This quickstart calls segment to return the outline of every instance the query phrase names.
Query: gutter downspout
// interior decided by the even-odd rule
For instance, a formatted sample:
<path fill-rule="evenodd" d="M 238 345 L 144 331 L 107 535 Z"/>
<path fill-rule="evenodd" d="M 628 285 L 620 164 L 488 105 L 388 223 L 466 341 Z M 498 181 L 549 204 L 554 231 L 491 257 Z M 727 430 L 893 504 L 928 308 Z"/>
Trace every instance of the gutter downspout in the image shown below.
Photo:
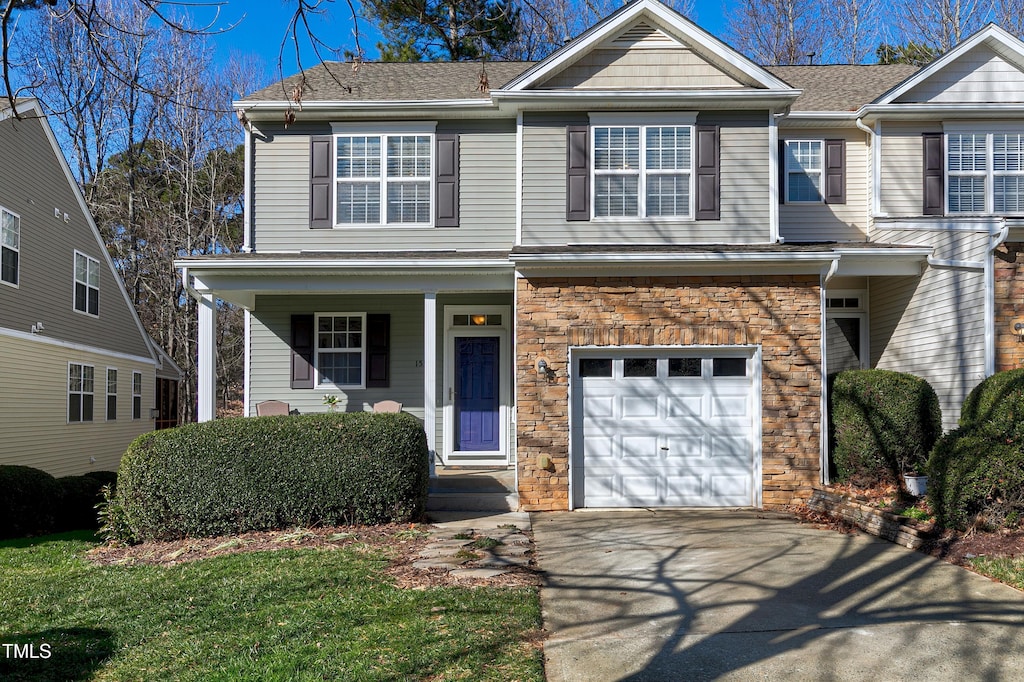
<path fill-rule="evenodd" d="M 183 288 L 192 298 L 201 303 L 203 299 L 202 295 L 197 290 L 193 288 L 190 282 L 188 267 L 184 266 L 182 269 L 181 281 L 182 281 Z"/>
<path fill-rule="evenodd" d="M 995 324 L 995 251 L 1004 243 L 1008 236 L 1009 227 L 1004 218 L 997 233 L 990 234 L 990 241 L 984 264 L 984 281 L 985 297 L 984 301 L 985 349 L 985 377 L 992 376 L 996 371 Z"/>
<path fill-rule="evenodd" d="M 863 131 L 868 135 L 869 147 L 871 154 L 866 164 L 866 169 L 871 179 L 872 199 L 866 218 L 867 234 L 867 240 L 871 242 L 871 234 L 873 227 L 873 217 L 879 213 L 880 204 L 879 159 L 877 147 L 877 137 L 873 129 L 864 124 L 862 118 L 858 117 L 855 121 L 857 128 Z"/>
<path fill-rule="evenodd" d="M 838 270 L 841 256 L 836 256 L 826 270 L 823 269 L 820 280 L 820 297 L 821 325 L 820 351 L 821 357 L 819 370 L 821 403 L 820 407 L 821 419 L 819 431 L 820 465 L 820 482 L 827 485 L 830 481 L 828 470 L 828 413 L 827 360 L 827 329 L 826 308 L 827 286 Z"/>

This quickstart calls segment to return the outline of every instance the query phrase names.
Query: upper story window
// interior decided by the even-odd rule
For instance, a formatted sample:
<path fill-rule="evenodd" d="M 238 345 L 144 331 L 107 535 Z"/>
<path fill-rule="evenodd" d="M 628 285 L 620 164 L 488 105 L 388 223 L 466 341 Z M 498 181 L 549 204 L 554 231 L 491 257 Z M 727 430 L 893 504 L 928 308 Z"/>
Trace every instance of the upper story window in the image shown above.
<path fill-rule="evenodd" d="M 598 217 L 692 217 L 693 139 L 693 125 L 600 125 L 593 127 L 593 216 Z"/>
<path fill-rule="evenodd" d="M 949 213 L 982 214 L 1013 214 L 1024 213 L 1024 134 L 1004 132 L 952 132 L 947 135 L 946 156 L 947 184 L 947 209 Z"/>
<path fill-rule="evenodd" d="M 363 387 L 364 352 L 366 347 L 365 322 L 365 315 L 361 313 L 329 313 L 316 315 L 316 359 L 317 385 L 359 388 Z"/>
<path fill-rule="evenodd" d="M 824 148 L 824 140 L 786 140 L 785 145 L 785 181 L 786 203 L 815 202 L 822 202 L 822 187 Z"/>
<path fill-rule="evenodd" d="M 77 251 L 74 256 L 74 275 L 75 279 L 74 302 L 74 310 L 98 317 L 99 287 L 99 261 Z"/>
<path fill-rule="evenodd" d="M 433 134 L 340 134 L 335 136 L 336 152 L 336 207 L 335 222 L 339 225 L 427 225 L 431 224 L 432 202 Z"/>
<path fill-rule="evenodd" d="M 15 286 L 19 285 L 20 259 L 20 217 L 0 207 L 0 281 Z"/>

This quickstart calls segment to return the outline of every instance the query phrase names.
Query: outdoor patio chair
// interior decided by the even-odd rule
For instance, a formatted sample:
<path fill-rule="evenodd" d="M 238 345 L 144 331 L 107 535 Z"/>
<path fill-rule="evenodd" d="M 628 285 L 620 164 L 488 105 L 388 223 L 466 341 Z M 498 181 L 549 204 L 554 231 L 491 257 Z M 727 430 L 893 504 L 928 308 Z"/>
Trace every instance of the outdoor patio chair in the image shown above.
<path fill-rule="evenodd" d="M 290 411 L 290 407 L 288 403 L 276 400 L 262 401 L 256 405 L 257 416 L 289 415 Z"/>
<path fill-rule="evenodd" d="M 378 413 L 394 413 L 401 412 L 402 408 L 402 403 L 392 400 L 387 400 L 383 401 L 379 401 L 373 405 L 373 412 Z"/>

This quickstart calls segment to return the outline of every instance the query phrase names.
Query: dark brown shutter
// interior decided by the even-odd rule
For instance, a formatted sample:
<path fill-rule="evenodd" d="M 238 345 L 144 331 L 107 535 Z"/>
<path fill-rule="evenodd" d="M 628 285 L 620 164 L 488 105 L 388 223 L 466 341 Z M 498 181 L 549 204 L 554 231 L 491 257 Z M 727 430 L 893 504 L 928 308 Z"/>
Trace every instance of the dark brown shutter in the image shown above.
<path fill-rule="evenodd" d="M 824 140 L 824 202 L 830 204 L 846 204 L 846 177 L 845 173 L 846 151 L 846 141 L 842 139 Z"/>
<path fill-rule="evenodd" d="M 332 160 L 333 140 L 332 136 L 313 136 L 311 140 L 310 189 L 310 229 L 329 229 L 333 227 L 333 220 L 332 216 L 334 179 L 332 169 Z"/>
<path fill-rule="evenodd" d="M 923 215 L 944 215 L 944 153 L 942 133 L 923 133 Z"/>
<path fill-rule="evenodd" d="M 366 384 L 368 388 L 389 386 L 389 368 L 390 314 L 367 314 L 366 346 L 367 358 L 367 377 Z"/>
<path fill-rule="evenodd" d="M 436 166 L 437 170 L 436 185 L 436 192 L 435 225 L 439 227 L 459 227 L 459 136 L 455 134 L 436 134 Z"/>
<path fill-rule="evenodd" d="M 291 315 L 291 389 L 312 389 L 314 385 L 313 358 L 314 348 L 314 316 L 311 314 Z"/>
<path fill-rule="evenodd" d="M 569 125 L 567 129 L 566 220 L 571 221 L 590 221 L 589 138 L 589 127 L 585 125 Z"/>
<path fill-rule="evenodd" d="M 718 125 L 697 125 L 696 130 L 697 139 L 696 148 L 696 205 L 695 216 L 696 220 L 720 220 L 720 130 Z"/>
<path fill-rule="evenodd" d="M 778 140 L 778 200 L 780 204 L 786 204 L 786 140 Z"/>

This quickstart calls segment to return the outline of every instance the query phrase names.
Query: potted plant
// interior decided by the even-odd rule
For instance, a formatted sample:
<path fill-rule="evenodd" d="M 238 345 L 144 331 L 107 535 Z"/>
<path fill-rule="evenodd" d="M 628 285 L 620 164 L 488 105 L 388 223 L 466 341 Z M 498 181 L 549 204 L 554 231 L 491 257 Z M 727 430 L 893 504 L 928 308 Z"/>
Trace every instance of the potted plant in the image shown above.
<path fill-rule="evenodd" d="M 928 477 L 914 470 L 910 470 L 903 473 L 903 478 L 906 490 L 911 495 L 915 497 L 921 497 L 926 494 L 927 482 Z"/>

